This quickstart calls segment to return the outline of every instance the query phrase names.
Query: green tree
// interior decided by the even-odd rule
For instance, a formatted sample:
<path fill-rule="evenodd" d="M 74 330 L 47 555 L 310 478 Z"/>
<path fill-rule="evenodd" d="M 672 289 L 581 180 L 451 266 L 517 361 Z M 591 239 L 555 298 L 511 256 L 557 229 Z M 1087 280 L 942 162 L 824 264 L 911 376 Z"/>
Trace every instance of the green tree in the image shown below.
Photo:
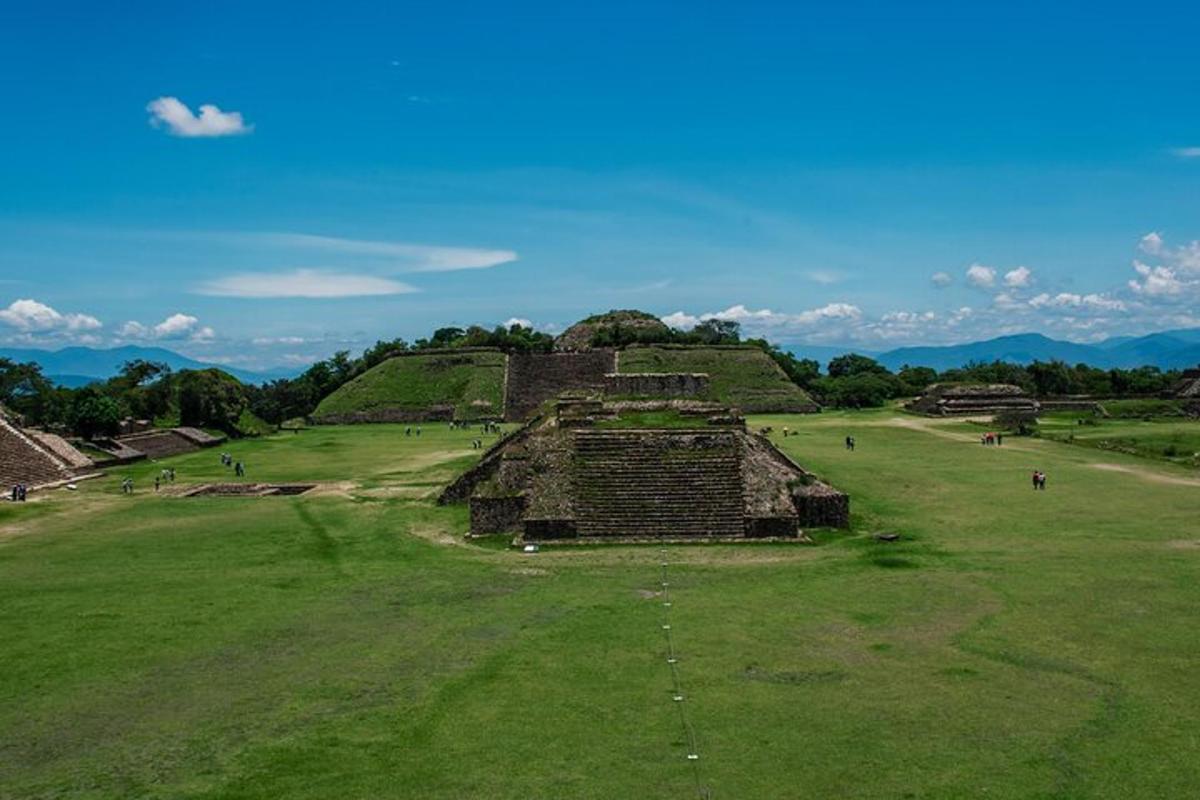
<path fill-rule="evenodd" d="M 248 406 L 247 393 L 244 386 L 235 378 L 215 368 L 203 370 L 189 370 L 180 372 L 179 400 L 181 425 L 216 428 L 232 435 L 238 435 L 237 423 L 242 413 Z"/>
<path fill-rule="evenodd" d="M 74 394 L 69 413 L 69 425 L 79 435 L 87 439 L 103 436 L 115 435 L 120 428 L 121 412 L 119 404 L 112 398 L 91 387 L 85 387 Z"/>

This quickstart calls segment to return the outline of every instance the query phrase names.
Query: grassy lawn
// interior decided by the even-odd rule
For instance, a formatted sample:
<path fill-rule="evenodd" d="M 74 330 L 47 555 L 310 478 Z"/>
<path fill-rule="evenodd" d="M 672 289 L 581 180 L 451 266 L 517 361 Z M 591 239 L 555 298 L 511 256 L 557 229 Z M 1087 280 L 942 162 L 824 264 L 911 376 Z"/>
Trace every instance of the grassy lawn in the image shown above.
<path fill-rule="evenodd" d="M 456 419 L 470 419 L 499 415 L 503 407 L 503 389 L 505 358 L 501 352 L 465 352 L 452 354 L 408 355 L 391 358 L 345 384 L 322 401 L 314 413 L 315 417 L 373 411 L 382 409 L 423 410 L 442 405 L 454 406 Z"/>
<path fill-rule="evenodd" d="M 984 449 L 968 422 L 926 420 L 884 411 L 756 418 L 751 422 L 797 433 L 776 441 L 802 463 L 852 495 L 856 526 L 851 533 L 821 532 L 818 545 L 675 546 L 669 550 L 673 637 L 701 760 L 689 763 L 664 651 L 657 547 L 550 548 L 530 557 L 490 545 L 465 545 L 466 509 L 433 506 L 429 493 L 479 455 L 469 444 L 479 433 L 426 425 L 420 438 L 403 436 L 403 425 L 321 428 L 228 445 L 254 480 L 320 481 L 322 489 L 299 497 L 190 499 L 156 496 L 148 483 L 162 465 L 175 465 L 181 484 L 227 477 L 215 450 L 129 468 L 21 506 L 0 505 L 0 797 L 111 798 L 696 798 L 695 775 L 715 798 L 1154 798 L 1191 796 L 1200 779 L 1200 638 L 1195 634 L 1200 488 L 1184 470 L 1121 454 L 1025 438 Z M 1027 476 L 1035 467 L 1049 473 L 1049 491 L 1033 493 Z M 875 542 L 879 529 L 902 533 L 898 543 Z M 136 480 L 133 498 L 118 492 L 125 474 Z"/>
<path fill-rule="evenodd" d="M 1043 437 L 1062 442 L 1106 451 L 1123 453 L 1170 462 L 1181 466 L 1200 467 L 1200 422 L 1182 417 L 1152 417 L 1148 419 L 1110 419 L 1074 414 L 1056 414 L 1044 417 L 1039 424 Z M 1081 418 L 1088 424 L 1078 424 Z"/>

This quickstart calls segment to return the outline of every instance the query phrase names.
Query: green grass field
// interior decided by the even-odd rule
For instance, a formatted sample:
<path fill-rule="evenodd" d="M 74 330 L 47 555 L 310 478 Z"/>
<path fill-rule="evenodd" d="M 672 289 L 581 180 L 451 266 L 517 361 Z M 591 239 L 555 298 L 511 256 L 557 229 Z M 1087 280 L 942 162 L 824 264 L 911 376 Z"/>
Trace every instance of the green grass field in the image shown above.
<path fill-rule="evenodd" d="M 1043 417 L 1038 424 L 1043 437 L 1066 443 L 1112 452 L 1117 452 L 1165 461 L 1187 467 L 1200 467 L 1200 422 L 1182 417 L 1154 417 L 1147 419 L 1110 419 L 1062 413 Z M 1088 424 L 1079 424 L 1080 418 Z"/>
<path fill-rule="evenodd" d="M 450 354 L 407 355 L 388 359 L 347 383 L 322 400 L 312 415 L 317 418 L 394 409 L 409 411 L 421 411 L 438 406 L 454 406 L 456 419 L 469 419 L 498 416 L 502 411 L 505 356 L 499 352 L 462 351 Z"/>
<path fill-rule="evenodd" d="M 790 381 L 778 366 L 758 348 L 645 346 L 627 348 L 618 354 L 618 370 L 624 373 L 657 372 L 678 372 L 707 373 L 710 377 L 710 399 L 737 406 L 747 413 L 784 408 L 795 411 L 812 403 L 807 393 Z"/>
<path fill-rule="evenodd" d="M 1200 646 L 1195 622 L 1200 590 L 1200 483 L 1194 470 L 1044 440 L 1007 438 L 1003 447 L 982 448 L 970 423 L 906 417 L 887 411 L 755 418 L 752 423 L 797 432 L 777 442 L 802 463 L 853 496 L 854 531 L 817 533 L 817 545 L 672 546 L 668 551 L 674 642 L 700 759 L 689 763 L 664 651 L 658 547 L 548 548 L 533 556 L 464 541 L 466 509 L 433 505 L 436 488 L 476 458 L 472 433 L 429 424 L 418 439 L 397 426 L 328 427 L 226 445 L 254 480 L 319 481 L 320 489 L 298 497 L 246 499 L 156 497 L 148 482 L 162 465 L 175 466 L 181 484 L 227 477 L 213 450 L 131 468 L 15 506 L 0 504 L 0 798 L 697 798 L 696 778 L 713 798 L 1169 798 L 1192 796 L 1200 780 Z M 1035 494 L 1027 479 L 1033 468 L 1048 472 L 1049 489 Z M 901 532 L 900 543 L 875 542 L 871 532 Z M 133 498 L 118 492 L 126 474 L 137 482 Z"/>

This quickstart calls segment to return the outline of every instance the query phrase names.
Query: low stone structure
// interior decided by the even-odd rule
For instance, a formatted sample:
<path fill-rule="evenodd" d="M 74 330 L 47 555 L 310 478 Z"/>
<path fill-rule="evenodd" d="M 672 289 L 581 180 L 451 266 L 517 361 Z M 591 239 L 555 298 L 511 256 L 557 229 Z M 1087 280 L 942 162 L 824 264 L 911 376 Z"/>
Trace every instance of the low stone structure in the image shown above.
<path fill-rule="evenodd" d="M 488 452 L 477 466 L 446 488 L 438 502 L 469 502 L 472 535 L 513 532 L 530 541 L 566 540 L 589 541 L 669 539 L 674 540 L 764 538 L 798 539 L 804 527 L 846 527 L 849 523 L 849 498 L 802 469 L 762 436 L 746 432 L 743 419 L 727 410 L 696 402 L 691 415 L 680 410 L 684 403 L 613 404 L 575 397 L 561 403 L 555 414 L 530 424 Z M 627 427 L 622 414 L 632 410 L 664 412 L 671 416 L 671 426 L 648 428 Z"/>
<path fill-rule="evenodd" d="M 709 389 L 709 376 L 704 373 L 613 373 L 604 375 L 604 394 L 608 397 L 642 397 L 661 398 L 694 397 L 705 395 Z"/>
<path fill-rule="evenodd" d="M 906 406 L 911 411 L 931 416 L 972 415 L 990 415 L 1013 411 L 1036 414 L 1041 410 L 1037 400 L 1027 395 L 1021 387 L 1007 384 L 965 384 L 941 383 L 929 386 L 921 396 Z"/>

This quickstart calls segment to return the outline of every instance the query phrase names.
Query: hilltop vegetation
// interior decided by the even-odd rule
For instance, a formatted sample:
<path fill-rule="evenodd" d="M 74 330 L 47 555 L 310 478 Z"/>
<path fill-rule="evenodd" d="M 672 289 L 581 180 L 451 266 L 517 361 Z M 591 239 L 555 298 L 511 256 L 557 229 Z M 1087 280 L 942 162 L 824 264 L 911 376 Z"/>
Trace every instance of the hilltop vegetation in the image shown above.
<path fill-rule="evenodd" d="M 438 407 L 452 406 L 455 419 L 470 419 L 499 416 L 503 408 L 504 354 L 498 351 L 466 351 L 414 354 L 390 358 L 341 386 L 319 403 L 312 415 L 319 420 L 368 415 L 389 410 L 418 412 Z"/>

